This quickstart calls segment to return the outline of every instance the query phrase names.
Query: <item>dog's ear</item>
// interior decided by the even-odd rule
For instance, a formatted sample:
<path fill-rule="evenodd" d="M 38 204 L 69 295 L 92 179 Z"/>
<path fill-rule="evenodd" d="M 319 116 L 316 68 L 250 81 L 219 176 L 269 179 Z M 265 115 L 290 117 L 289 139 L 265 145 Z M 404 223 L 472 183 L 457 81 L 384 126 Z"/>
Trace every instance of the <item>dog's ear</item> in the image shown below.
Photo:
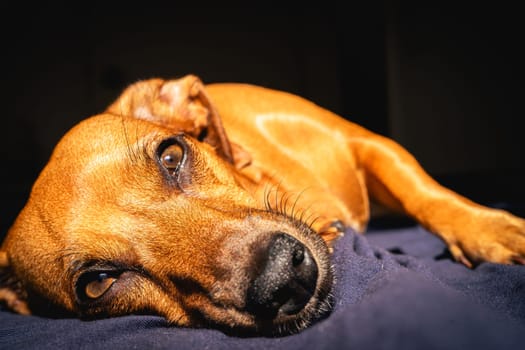
<path fill-rule="evenodd" d="M 31 314 L 27 302 L 27 294 L 21 283 L 16 277 L 12 271 L 8 256 L 5 251 L 0 251 L 0 304 L 4 304 L 7 309 L 17 313 L 27 315 Z"/>
<path fill-rule="evenodd" d="M 234 157 L 232 147 L 223 126 L 221 119 L 217 110 L 213 104 L 205 90 L 204 86 L 200 80 L 194 76 L 190 76 L 185 79 L 190 79 L 189 96 L 195 100 L 193 102 L 197 107 L 199 102 L 204 109 L 207 110 L 206 123 L 206 127 L 200 131 L 201 134 L 197 136 L 207 143 L 214 147 L 219 155 L 234 165 Z M 169 90 L 169 82 L 163 86 L 163 90 L 167 86 Z"/>
<path fill-rule="evenodd" d="M 194 120 L 194 136 L 213 146 L 219 155 L 233 164 L 239 169 L 243 168 L 251 164 L 252 159 L 250 154 L 238 144 L 231 143 L 223 126 L 222 121 L 218 112 L 206 91 L 205 87 L 200 79 L 193 75 L 189 75 L 177 80 L 171 80 L 164 83 L 160 89 L 159 99 L 173 106 L 183 106 L 185 107 L 181 114 L 185 116 L 187 120 Z M 200 135 L 195 135 L 196 130 Z M 199 126 L 198 120 L 202 121 Z M 187 103 L 188 100 L 193 102 Z M 204 114 L 205 118 L 201 118 Z M 205 127 L 201 127 L 204 123 Z"/>
<path fill-rule="evenodd" d="M 201 80 L 197 76 L 188 75 L 178 79 L 171 80 L 153 79 L 140 81 L 129 86 L 106 111 L 113 114 L 128 116 L 149 121 L 185 133 L 211 145 L 215 148 L 217 154 L 238 167 L 242 167 L 249 162 L 249 155 L 239 147 L 232 147 L 224 129 L 220 116 L 213 103 L 210 99 Z"/>

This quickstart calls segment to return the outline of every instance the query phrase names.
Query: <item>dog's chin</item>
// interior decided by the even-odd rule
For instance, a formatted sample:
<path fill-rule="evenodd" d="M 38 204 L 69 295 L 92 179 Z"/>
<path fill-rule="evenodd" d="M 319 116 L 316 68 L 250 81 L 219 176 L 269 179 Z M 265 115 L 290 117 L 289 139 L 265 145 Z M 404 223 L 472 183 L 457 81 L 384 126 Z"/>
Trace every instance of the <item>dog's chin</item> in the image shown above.
<path fill-rule="evenodd" d="M 213 321 L 209 319 L 199 326 L 219 330 L 228 335 L 239 337 L 280 337 L 298 333 L 328 316 L 332 309 L 332 295 L 328 293 L 320 299 L 314 297 L 307 306 L 298 312 L 292 315 L 280 312 L 273 318 L 263 318 L 244 313 L 235 313 L 227 315 L 228 322 L 221 320 Z"/>
<path fill-rule="evenodd" d="M 276 318 L 270 321 L 266 320 L 257 321 L 256 326 L 252 331 L 248 331 L 245 333 L 249 336 L 265 336 L 276 337 L 289 335 L 298 333 L 324 318 L 330 313 L 332 306 L 331 294 L 328 294 L 325 299 L 321 301 L 317 301 L 306 307 L 298 313 L 294 315 L 278 314 Z"/>

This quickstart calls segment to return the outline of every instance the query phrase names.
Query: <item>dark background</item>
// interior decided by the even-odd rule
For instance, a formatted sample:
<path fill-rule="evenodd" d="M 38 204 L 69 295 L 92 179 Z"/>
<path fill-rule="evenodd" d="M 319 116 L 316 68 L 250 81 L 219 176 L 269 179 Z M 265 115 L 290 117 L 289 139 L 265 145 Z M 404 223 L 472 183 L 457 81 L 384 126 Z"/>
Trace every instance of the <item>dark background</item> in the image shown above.
<path fill-rule="evenodd" d="M 394 138 L 415 155 L 426 169 L 442 183 L 483 203 L 522 203 L 525 187 L 521 182 L 524 173 L 523 152 L 525 141 L 521 127 L 523 116 L 523 62 L 522 11 L 503 2 L 471 5 L 443 2 L 429 3 L 392 0 L 385 2 L 358 1 L 350 2 L 319 1 L 315 6 L 285 6 L 285 2 L 242 2 L 235 4 L 196 2 L 194 6 L 179 2 L 126 2 L 120 6 L 89 2 L 66 5 L 0 5 L 3 72 L 2 77 L 1 198 L 0 237 L 11 224 L 27 197 L 31 185 L 44 165 L 58 139 L 71 127 L 83 118 L 101 112 L 119 93 L 124 86 L 140 79 L 155 77 L 171 78 L 190 73 L 198 74 L 205 82 L 247 82 L 296 93 L 377 132 Z"/>

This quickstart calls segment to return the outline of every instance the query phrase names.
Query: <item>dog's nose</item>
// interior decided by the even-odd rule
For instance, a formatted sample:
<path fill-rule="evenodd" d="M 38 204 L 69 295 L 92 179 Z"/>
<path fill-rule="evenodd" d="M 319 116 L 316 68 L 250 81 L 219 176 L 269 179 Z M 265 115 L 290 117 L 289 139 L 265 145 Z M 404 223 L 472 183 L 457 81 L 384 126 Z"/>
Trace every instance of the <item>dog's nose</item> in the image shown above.
<path fill-rule="evenodd" d="M 247 295 L 247 310 L 259 318 L 266 319 L 273 319 L 280 313 L 291 315 L 298 313 L 308 302 L 315 291 L 318 275 L 318 268 L 309 249 L 296 239 L 288 234 L 278 232 L 272 238 L 267 249 L 263 252 L 265 260 L 264 266 L 260 273 L 256 276 L 248 288 Z"/>

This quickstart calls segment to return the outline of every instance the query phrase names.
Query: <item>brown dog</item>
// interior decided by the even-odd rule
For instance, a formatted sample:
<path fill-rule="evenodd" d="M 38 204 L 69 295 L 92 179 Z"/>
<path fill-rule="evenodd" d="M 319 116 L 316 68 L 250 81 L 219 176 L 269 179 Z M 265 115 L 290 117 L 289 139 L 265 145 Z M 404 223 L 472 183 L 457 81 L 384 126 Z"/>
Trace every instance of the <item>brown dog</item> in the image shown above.
<path fill-rule="evenodd" d="M 23 314 L 72 315 L 89 318 L 148 312 L 164 316 L 174 325 L 216 327 L 228 330 L 277 334 L 300 330 L 329 308 L 332 279 L 328 245 L 348 227 L 363 232 L 369 218 L 369 195 L 388 207 L 408 214 L 444 240 L 455 258 L 468 266 L 483 261 L 508 264 L 525 262 L 525 221 L 506 212 L 480 206 L 440 186 L 424 172 L 413 157 L 393 141 L 361 128 L 299 97 L 286 93 L 244 84 L 215 84 L 204 87 L 198 78 L 191 75 L 178 80 L 165 81 L 158 79 L 139 82 L 129 87 L 105 113 L 83 121 L 63 137 L 34 185 L 30 198 L 10 230 L 0 251 L 0 297 L 10 309 Z"/>

